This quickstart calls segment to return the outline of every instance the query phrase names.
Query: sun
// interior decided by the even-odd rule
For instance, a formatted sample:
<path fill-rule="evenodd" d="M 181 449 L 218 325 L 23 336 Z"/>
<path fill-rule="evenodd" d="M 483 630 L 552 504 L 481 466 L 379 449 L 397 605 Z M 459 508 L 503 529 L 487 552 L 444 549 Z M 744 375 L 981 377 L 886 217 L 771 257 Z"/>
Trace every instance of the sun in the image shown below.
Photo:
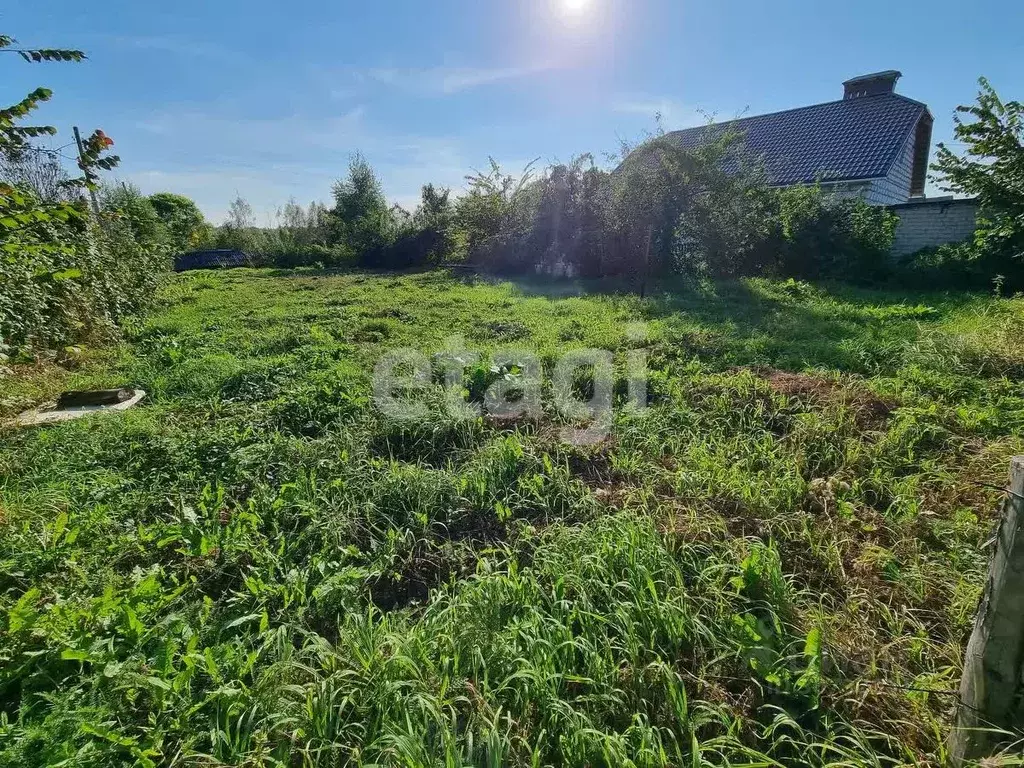
<path fill-rule="evenodd" d="M 559 0 L 565 13 L 575 15 L 579 15 L 585 12 L 591 3 L 591 0 Z"/>

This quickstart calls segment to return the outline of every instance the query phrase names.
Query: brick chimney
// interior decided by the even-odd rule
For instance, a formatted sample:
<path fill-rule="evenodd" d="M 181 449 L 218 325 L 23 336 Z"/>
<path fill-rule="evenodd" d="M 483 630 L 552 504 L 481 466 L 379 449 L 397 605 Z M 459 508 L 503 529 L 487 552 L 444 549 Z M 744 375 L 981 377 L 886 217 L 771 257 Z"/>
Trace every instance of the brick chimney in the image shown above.
<path fill-rule="evenodd" d="M 853 78 L 843 83 L 844 87 L 844 99 L 850 99 L 894 93 L 897 80 L 902 76 L 901 72 L 893 70 L 865 75 Z"/>

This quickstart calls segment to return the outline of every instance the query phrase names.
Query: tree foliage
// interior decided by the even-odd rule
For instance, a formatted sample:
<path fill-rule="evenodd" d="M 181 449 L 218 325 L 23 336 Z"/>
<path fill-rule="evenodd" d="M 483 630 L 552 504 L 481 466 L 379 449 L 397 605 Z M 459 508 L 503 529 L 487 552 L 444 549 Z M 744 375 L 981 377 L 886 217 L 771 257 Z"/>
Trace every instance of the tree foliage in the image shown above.
<path fill-rule="evenodd" d="M 117 184 L 103 186 L 100 197 L 102 209 L 112 217 L 123 221 L 131 231 L 134 238 L 140 243 L 154 246 L 167 243 L 168 235 L 166 228 L 150 199 L 146 196 L 134 185 L 122 182 Z"/>
<path fill-rule="evenodd" d="M 775 211 L 768 220 L 773 228 L 768 241 L 775 257 L 773 271 L 780 274 L 807 279 L 830 277 L 852 282 L 872 282 L 887 278 L 891 269 L 889 256 L 899 218 L 886 208 L 870 205 L 860 198 L 845 198 L 824 193 L 819 186 L 789 188 L 779 191 L 774 199 Z"/>
<path fill-rule="evenodd" d="M 459 200 L 456 212 L 457 221 L 464 233 L 464 239 L 469 255 L 475 262 L 499 271 L 527 269 L 532 266 L 529 254 L 523 249 L 521 240 L 528 234 L 537 190 L 533 185 L 532 164 L 526 167 L 519 177 L 504 173 L 499 164 L 491 157 L 488 171 L 478 171 L 467 177 L 468 193 Z"/>
<path fill-rule="evenodd" d="M 209 227 L 202 213 L 194 201 L 183 195 L 167 192 L 160 192 L 149 196 L 149 202 L 157 216 L 167 231 L 171 248 L 178 253 L 194 249 L 209 238 Z"/>
<path fill-rule="evenodd" d="M 895 230 L 895 217 L 883 209 L 825 194 L 816 187 L 781 190 L 772 189 L 760 160 L 746 152 L 741 134 L 709 128 L 706 139 L 693 148 L 684 148 L 663 135 L 653 135 L 638 146 L 623 145 L 620 166 L 611 174 L 598 169 L 591 155 L 583 155 L 566 164 L 555 164 L 536 176 L 530 167 L 519 177 L 505 174 L 493 160 L 489 171 L 469 177 L 469 192 L 457 202 L 457 221 L 462 228 L 469 257 L 477 265 L 498 271 L 535 271 L 558 276 L 626 276 L 644 285 L 650 276 L 675 272 L 716 277 L 758 274 L 784 274 L 803 277 L 881 277 Z"/>
<path fill-rule="evenodd" d="M 1015 284 L 1024 284 L 1024 104 L 1017 101 L 1003 102 L 989 82 L 983 77 L 975 105 L 957 107 L 954 136 L 966 146 L 963 154 L 957 154 L 944 144 L 939 145 L 937 160 L 933 166 L 946 190 L 978 197 L 980 213 L 976 238 L 977 258 L 986 263 L 992 276 L 997 273 L 1010 277 Z"/>
<path fill-rule="evenodd" d="M 425 184 L 418 207 L 411 213 L 388 203 L 379 180 L 364 156 L 353 157 L 347 177 L 335 184 L 333 208 L 311 206 L 308 212 L 291 200 L 278 214 L 276 228 L 253 227 L 251 209 L 242 198 L 233 202 L 228 222 L 213 239 L 218 246 L 243 249 L 262 262 L 285 266 L 358 264 L 370 268 L 403 269 L 466 259 L 480 269 L 506 273 L 536 272 L 556 276 L 626 276 L 644 285 L 649 277 L 674 272 L 713 277 L 764 274 L 868 280 L 885 277 L 895 226 L 895 215 L 859 200 L 825 194 L 819 187 L 774 190 L 759 159 L 746 153 L 742 135 L 710 128 L 705 140 L 693 148 L 683 148 L 662 135 L 652 136 L 638 147 L 624 146 L 621 165 L 612 173 L 602 170 L 588 153 L 537 172 L 531 163 L 519 175 L 506 173 L 493 159 L 487 169 L 467 176 L 467 191 L 454 201 L 450 190 Z"/>
<path fill-rule="evenodd" d="M 54 126 L 24 124 L 25 119 L 53 95 L 47 88 L 38 88 L 16 103 L 0 110 L 0 155 L 3 159 L 3 179 L 0 183 L 0 356 L 29 353 L 39 348 L 65 345 L 107 329 L 145 306 L 167 265 L 160 248 L 141 246 L 135 226 L 108 211 L 101 212 L 99 222 L 89 215 L 82 195 L 86 189 L 98 189 L 99 171 L 114 168 L 120 159 L 108 153 L 113 141 L 98 129 L 82 141 L 79 178 L 66 178 L 57 164 L 55 151 L 34 145 L 32 140 L 57 134 Z M 85 58 L 78 50 L 14 48 L 12 37 L 0 35 L 0 53 L 16 53 L 29 63 L 49 61 L 76 62 Z"/>
<path fill-rule="evenodd" d="M 61 162 L 58 154 L 48 151 L 37 151 L 36 147 L 28 146 L 16 150 L 12 148 L 6 152 L 0 152 L 0 183 L 28 189 L 43 203 L 66 202 L 74 200 L 79 193 L 71 182 L 71 178 Z"/>
<path fill-rule="evenodd" d="M 348 176 L 335 184 L 333 190 L 334 206 L 330 213 L 333 227 L 333 241 L 346 245 L 366 262 L 371 263 L 377 260 L 382 251 L 394 240 L 395 232 L 394 219 L 378 178 L 370 165 L 361 154 L 355 154 L 350 163 Z"/>

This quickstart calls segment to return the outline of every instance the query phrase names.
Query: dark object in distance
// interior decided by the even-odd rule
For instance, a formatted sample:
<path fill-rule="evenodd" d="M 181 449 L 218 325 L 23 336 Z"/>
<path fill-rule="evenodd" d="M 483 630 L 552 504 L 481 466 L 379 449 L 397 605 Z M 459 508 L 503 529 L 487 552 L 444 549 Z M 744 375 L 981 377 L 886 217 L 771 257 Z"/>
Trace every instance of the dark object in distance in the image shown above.
<path fill-rule="evenodd" d="M 109 390 L 83 391 L 70 391 L 62 393 L 57 400 L 57 409 L 62 410 L 66 409 L 92 406 L 115 405 L 131 399 L 134 395 L 134 390 L 129 387 Z"/>
<path fill-rule="evenodd" d="M 175 271 L 179 272 L 197 269 L 209 269 L 239 267 L 249 266 L 251 262 L 250 255 L 235 249 L 215 249 L 192 252 L 180 255 L 175 260 Z"/>

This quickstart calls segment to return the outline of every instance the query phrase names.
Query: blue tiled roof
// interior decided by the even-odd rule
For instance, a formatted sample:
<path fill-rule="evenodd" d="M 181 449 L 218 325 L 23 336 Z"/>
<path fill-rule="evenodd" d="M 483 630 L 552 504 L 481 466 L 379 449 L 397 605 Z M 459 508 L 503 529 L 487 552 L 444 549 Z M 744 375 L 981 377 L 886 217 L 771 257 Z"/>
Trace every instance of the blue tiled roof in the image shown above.
<path fill-rule="evenodd" d="M 884 94 L 826 103 L 668 133 L 665 138 L 688 148 L 696 146 L 709 135 L 728 129 L 744 133 L 746 149 L 763 158 L 772 183 L 781 186 L 803 183 L 877 178 L 887 175 L 905 143 L 927 110 L 925 105 L 897 94 Z"/>
<path fill-rule="evenodd" d="M 200 269 L 226 268 L 248 266 L 251 262 L 250 257 L 243 252 L 232 249 L 217 249 L 211 250 L 190 252 L 176 257 L 175 262 L 175 271 L 179 272 Z"/>

